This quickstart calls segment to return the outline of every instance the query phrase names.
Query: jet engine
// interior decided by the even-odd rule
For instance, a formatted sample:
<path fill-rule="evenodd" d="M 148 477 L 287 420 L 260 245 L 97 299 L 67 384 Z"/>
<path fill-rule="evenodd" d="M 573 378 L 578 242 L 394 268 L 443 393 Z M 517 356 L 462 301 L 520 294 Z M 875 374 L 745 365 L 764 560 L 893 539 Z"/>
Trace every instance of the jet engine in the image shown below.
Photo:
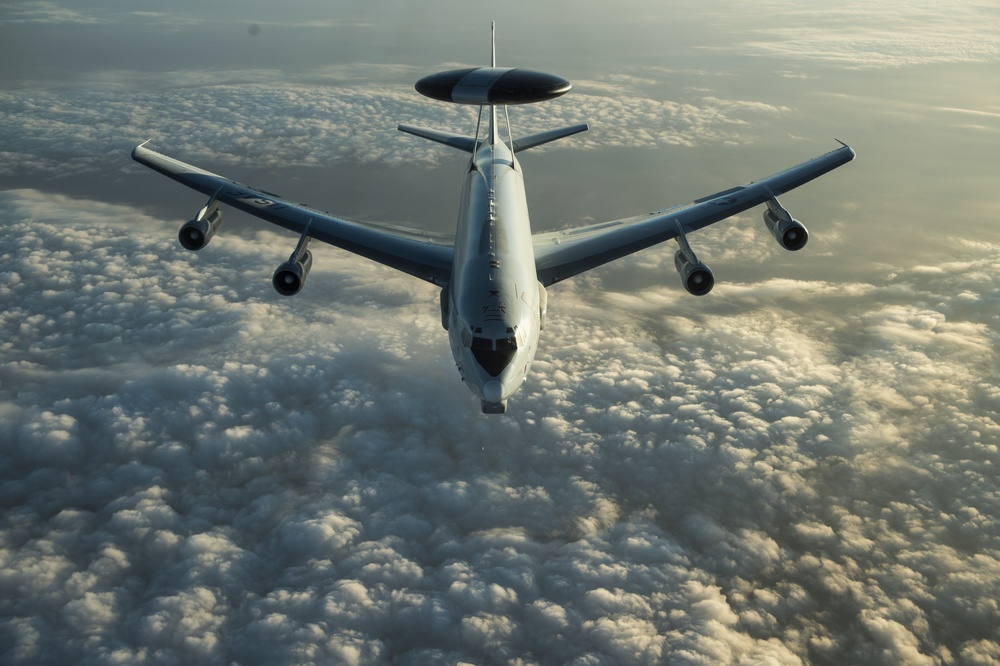
<path fill-rule="evenodd" d="M 312 265 L 312 253 L 305 249 L 304 252 L 295 254 L 287 261 L 279 265 L 273 274 L 272 283 L 278 293 L 285 296 L 291 296 L 297 294 L 303 287 Z"/>
<path fill-rule="evenodd" d="M 709 267 L 698 259 L 688 242 L 684 228 L 680 221 L 675 221 L 677 232 L 675 239 L 680 247 L 674 256 L 675 267 L 681 277 L 683 286 L 691 295 L 700 296 L 708 294 L 714 286 L 714 275 Z"/>
<path fill-rule="evenodd" d="M 219 229 L 222 221 L 222 214 L 218 202 L 213 201 L 200 210 L 195 218 L 182 225 L 178 235 L 179 242 L 186 250 L 197 251 L 206 246 Z"/>
<path fill-rule="evenodd" d="M 774 215 L 769 209 L 763 212 L 764 221 L 768 229 L 780 245 L 786 250 L 795 251 L 799 250 L 805 246 L 808 240 L 808 231 L 799 221 L 792 219 L 783 219 Z"/>
<path fill-rule="evenodd" d="M 311 222 L 306 226 L 298 243 L 288 260 L 278 266 L 272 277 L 272 284 L 278 293 L 285 296 L 291 296 L 297 294 L 303 287 L 313 262 L 312 253 L 307 249 L 310 238 L 308 233 Z"/>
<path fill-rule="evenodd" d="M 714 286 L 714 275 L 708 266 L 694 257 L 688 257 L 684 251 L 678 250 L 674 255 L 675 266 L 680 276 L 684 287 L 691 295 L 700 296 L 708 294 Z"/>
<path fill-rule="evenodd" d="M 808 231 L 800 222 L 792 218 L 790 214 L 778 203 L 776 198 L 772 197 L 767 203 L 768 209 L 764 211 L 763 218 L 768 230 L 783 248 L 790 251 L 796 251 L 802 249 L 808 241 Z"/>

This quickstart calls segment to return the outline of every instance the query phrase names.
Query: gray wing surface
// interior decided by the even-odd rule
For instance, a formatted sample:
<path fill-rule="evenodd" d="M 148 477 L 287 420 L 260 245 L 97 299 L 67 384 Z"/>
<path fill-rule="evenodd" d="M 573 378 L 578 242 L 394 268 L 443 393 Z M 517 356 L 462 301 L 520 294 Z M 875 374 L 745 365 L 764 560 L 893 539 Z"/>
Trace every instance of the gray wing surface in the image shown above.
<path fill-rule="evenodd" d="M 363 222 L 336 217 L 300 204 L 291 203 L 273 194 L 244 185 L 154 151 L 141 144 L 132 151 L 134 160 L 184 185 L 216 199 L 221 202 L 301 235 L 308 225 L 308 236 L 341 248 L 438 285 L 444 285 L 449 281 L 454 251 L 454 237 L 394 225 Z"/>
<path fill-rule="evenodd" d="M 635 217 L 576 228 L 534 235 L 533 240 L 537 273 L 540 282 L 547 286 L 630 254 L 676 237 L 679 223 L 686 234 L 742 212 L 798 187 L 854 159 L 856 152 L 844 144 L 839 148 L 764 179 L 698 199 L 694 202 Z"/>

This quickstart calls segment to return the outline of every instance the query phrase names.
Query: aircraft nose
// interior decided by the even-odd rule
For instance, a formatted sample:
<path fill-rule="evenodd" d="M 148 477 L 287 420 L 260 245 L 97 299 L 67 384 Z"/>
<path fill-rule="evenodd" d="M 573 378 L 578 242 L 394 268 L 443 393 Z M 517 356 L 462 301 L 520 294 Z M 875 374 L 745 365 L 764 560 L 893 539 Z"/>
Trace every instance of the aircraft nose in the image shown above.
<path fill-rule="evenodd" d="M 485 401 L 495 403 L 500 402 L 503 398 L 503 386 L 501 382 L 497 380 L 492 380 L 483 385 L 483 397 Z"/>

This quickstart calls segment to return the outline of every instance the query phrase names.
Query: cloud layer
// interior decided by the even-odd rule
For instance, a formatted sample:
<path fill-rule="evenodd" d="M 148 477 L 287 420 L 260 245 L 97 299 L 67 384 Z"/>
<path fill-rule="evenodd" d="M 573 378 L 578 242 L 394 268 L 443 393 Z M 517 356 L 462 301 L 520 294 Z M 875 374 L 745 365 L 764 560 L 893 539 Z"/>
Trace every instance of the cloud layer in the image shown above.
<path fill-rule="evenodd" d="M 183 88 L 122 94 L 121 84 L 131 79 L 127 73 L 115 74 L 112 88 L 52 90 L 0 91 L 0 130 L 6 138 L 0 153 L 0 176 L 53 177 L 120 169 L 125 154 L 138 142 L 152 138 L 156 147 L 190 160 L 222 166 L 243 165 L 261 168 L 326 165 L 339 159 L 392 165 L 431 164 L 452 154 L 394 131 L 400 122 L 442 128 L 461 133 L 475 133 L 476 115 L 470 108 L 432 102 L 420 96 L 408 84 L 350 86 L 282 85 L 265 87 L 248 81 L 260 78 L 279 79 L 281 73 L 232 73 L 233 82 L 221 83 L 217 72 L 207 82 L 198 75 L 183 78 Z M 691 146 L 751 142 L 755 139 L 747 119 L 779 116 L 789 110 L 752 101 L 726 100 L 704 94 L 681 102 L 645 99 L 632 92 L 611 98 L 585 93 L 586 87 L 569 98 L 534 107 L 528 112 L 511 111 L 515 134 L 522 135 L 586 121 L 594 130 L 560 146 L 579 148 L 616 146 L 649 147 L 672 145 Z"/>
<path fill-rule="evenodd" d="M 903 4 L 889 2 L 799 3 L 777 2 L 766 8 L 759 5 L 752 7 L 758 17 L 767 16 L 769 26 L 755 30 L 763 39 L 750 39 L 738 45 L 750 54 L 759 54 L 853 69 L 900 67 L 938 63 L 973 62 L 996 62 L 1000 55 L 1000 42 L 994 29 L 998 16 L 996 7 L 992 2 L 957 0 L 938 2 L 920 0 Z"/>
<path fill-rule="evenodd" d="M 906 229 L 912 243 L 937 244 L 930 260 L 904 258 L 901 248 L 860 269 L 845 232 L 818 234 L 804 253 L 782 254 L 750 214 L 698 234 L 696 247 L 718 272 L 714 293 L 696 300 L 678 287 L 669 250 L 648 251 L 552 288 L 548 324 L 534 371 L 504 418 L 484 417 L 453 367 L 439 320 L 436 289 L 330 248 L 317 248 L 317 267 L 300 297 L 281 299 L 269 286 L 270 273 L 295 244 L 286 234 L 235 232 L 241 216 L 228 214 L 220 236 L 200 254 L 180 250 L 175 229 L 134 208 L 55 195 L 78 174 L 134 184 L 126 153 L 139 140 L 219 171 L 356 163 L 429 166 L 454 156 L 393 131 L 400 121 L 463 131 L 475 126 L 470 111 L 423 100 L 411 87 L 428 68 L 393 64 L 473 52 L 434 44 L 404 16 L 411 51 L 369 49 L 376 62 L 359 65 L 355 42 L 332 43 L 328 2 L 282 17 L 241 2 L 242 14 L 262 28 L 255 37 L 222 6 L 137 15 L 131 3 L 67 9 L 50 2 L 8 2 L 7 85 L 0 93 L 0 177 L 7 186 L 40 180 L 39 188 L 0 191 L 0 662 L 17 664 L 386 663 L 735 663 L 1000 664 L 1000 539 L 997 243 L 968 223 L 993 211 L 988 197 L 948 193 L 947 217 L 977 242 L 943 237 L 934 193 L 954 187 L 938 171 L 974 182 L 988 172 L 963 148 L 979 141 L 995 110 L 986 96 L 938 93 L 921 70 L 897 79 L 892 70 L 925 63 L 996 62 L 995 7 L 978 3 L 722 3 L 685 15 L 651 1 L 628 30 L 606 30 L 570 97 L 510 114 L 519 133 L 590 121 L 594 131 L 542 150 L 691 146 L 706 160 L 640 162 L 643 168 L 730 186 L 724 147 L 791 135 L 813 137 L 830 118 L 868 138 L 848 205 L 872 210 L 851 223 L 884 242 L 887 230 Z M 931 178 L 914 178 L 899 145 L 914 104 L 981 125 L 967 144 L 939 135 Z M 833 252 L 849 281 L 804 280 Z M 927 91 L 907 106 L 886 98 L 894 88 Z M 574 50 L 600 10 L 565 33 Z M 61 46 L 99 59 L 68 59 L 47 40 L 64 33 Z M 889 69 L 851 77 L 845 88 L 830 71 Z M 817 220 L 843 217 L 832 204 L 813 208 Z M 746 164 L 756 176 L 785 157 L 767 153 L 768 164 Z M 354 20 L 371 25 L 393 21 L 361 12 Z M 197 56 L 177 59 L 185 44 L 198 43 Z M 910 120 L 923 136 L 936 118 Z M 203 69 L 209 47 L 226 56 Z M 621 178 L 623 199 L 640 195 Z"/>
<path fill-rule="evenodd" d="M 997 246 L 965 243 L 963 262 L 898 270 L 880 285 L 771 280 L 756 284 L 720 284 L 712 296 L 695 300 L 673 286 L 601 293 L 603 271 L 554 288 L 539 362 L 505 419 L 482 417 L 451 366 L 432 288 L 331 249 L 319 251 L 317 268 L 301 296 L 282 300 L 268 286 L 270 271 L 286 254 L 272 234 L 245 240 L 225 232 L 198 255 L 177 250 L 174 231 L 132 209 L 20 191 L 2 193 L 0 381 L 0 653 L 8 663 L 427 662 L 613 663 L 678 662 L 990 663 L 1000 658 L 995 632 L 1000 575 L 998 507 Z M 712 253 L 720 256 L 746 240 L 722 233 Z"/>

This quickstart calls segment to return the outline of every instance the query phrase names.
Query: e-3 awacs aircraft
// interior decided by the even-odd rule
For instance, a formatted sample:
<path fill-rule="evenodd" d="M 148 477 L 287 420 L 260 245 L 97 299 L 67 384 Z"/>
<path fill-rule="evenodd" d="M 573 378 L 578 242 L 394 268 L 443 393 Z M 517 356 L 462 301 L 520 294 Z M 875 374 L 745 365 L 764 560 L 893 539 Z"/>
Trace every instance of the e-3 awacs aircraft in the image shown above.
<path fill-rule="evenodd" d="M 402 124 L 397 129 L 471 154 L 465 173 L 455 237 L 391 225 L 349 220 L 296 204 L 153 151 L 141 144 L 131 153 L 134 160 L 210 197 L 206 205 L 179 230 L 179 241 L 187 250 L 200 250 L 215 236 L 222 219 L 220 204 L 226 204 L 299 234 L 299 241 L 290 256 L 273 274 L 273 287 L 281 294 L 291 296 L 301 291 L 313 262 L 308 243 L 315 238 L 440 286 L 441 316 L 461 378 L 480 400 L 483 413 L 503 414 L 509 397 L 525 382 L 547 317 L 547 286 L 672 238 L 676 242 L 675 265 L 685 289 L 693 295 L 706 295 L 714 285 L 713 271 L 698 259 L 688 240 L 689 233 L 764 203 L 763 222 L 782 248 L 795 251 L 807 244 L 808 232 L 776 198 L 852 160 L 856 153 L 846 145 L 763 179 L 649 214 L 555 232 L 531 234 L 519 152 L 587 130 L 586 123 L 513 139 L 506 106 L 540 102 L 568 93 L 572 84 L 562 77 L 525 69 L 496 67 L 495 46 L 490 66 L 452 70 L 428 76 L 416 82 L 416 91 L 435 100 L 480 107 L 475 138 Z"/>

